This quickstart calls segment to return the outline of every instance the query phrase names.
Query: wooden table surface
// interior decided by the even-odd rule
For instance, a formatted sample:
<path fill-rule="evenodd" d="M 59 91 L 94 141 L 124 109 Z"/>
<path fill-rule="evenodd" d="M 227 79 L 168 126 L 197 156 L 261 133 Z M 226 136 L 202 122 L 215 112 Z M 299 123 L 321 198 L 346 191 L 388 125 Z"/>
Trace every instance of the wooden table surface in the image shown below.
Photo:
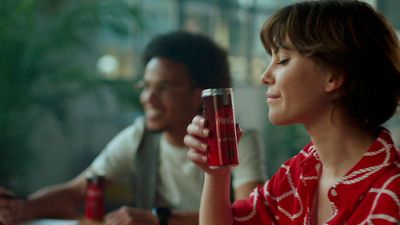
<path fill-rule="evenodd" d="M 96 221 L 90 220 L 84 218 L 79 220 L 80 225 L 105 225 L 105 223 L 100 221 Z"/>

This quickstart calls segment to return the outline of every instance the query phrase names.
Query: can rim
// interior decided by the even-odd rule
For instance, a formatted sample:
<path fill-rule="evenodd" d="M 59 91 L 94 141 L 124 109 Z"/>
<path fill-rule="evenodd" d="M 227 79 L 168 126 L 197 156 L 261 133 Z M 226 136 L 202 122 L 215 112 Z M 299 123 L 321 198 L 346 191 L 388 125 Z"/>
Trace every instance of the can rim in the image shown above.
<path fill-rule="evenodd" d="M 105 177 L 106 176 L 101 173 L 97 173 L 92 171 L 85 173 L 86 180 L 94 182 L 100 182 L 104 181 Z"/>
<path fill-rule="evenodd" d="M 201 96 L 203 97 L 216 95 L 231 94 L 232 92 L 232 88 L 212 88 L 208 89 L 205 89 L 202 91 L 202 95 Z"/>

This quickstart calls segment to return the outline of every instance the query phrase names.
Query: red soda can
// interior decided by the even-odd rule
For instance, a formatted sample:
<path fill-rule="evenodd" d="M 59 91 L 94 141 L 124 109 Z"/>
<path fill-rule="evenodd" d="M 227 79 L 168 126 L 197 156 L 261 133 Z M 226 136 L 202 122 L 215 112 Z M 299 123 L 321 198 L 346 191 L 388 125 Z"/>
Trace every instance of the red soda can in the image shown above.
<path fill-rule="evenodd" d="M 85 196 L 85 216 L 87 219 L 100 221 L 103 220 L 105 212 L 104 198 L 105 194 L 105 181 L 104 176 L 100 175 L 92 174 L 88 175 L 86 179 L 87 182 Z"/>
<path fill-rule="evenodd" d="M 226 166 L 234 166 L 239 164 L 237 153 L 237 137 L 232 88 L 218 88 L 216 89 L 206 89 L 202 91 L 203 115 L 208 122 L 208 127 L 210 131 L 210 134 L 207 140 L 209 146 L 209 150 L 207 154 L 208 165 L 212 168 L 216 168 Z"/>

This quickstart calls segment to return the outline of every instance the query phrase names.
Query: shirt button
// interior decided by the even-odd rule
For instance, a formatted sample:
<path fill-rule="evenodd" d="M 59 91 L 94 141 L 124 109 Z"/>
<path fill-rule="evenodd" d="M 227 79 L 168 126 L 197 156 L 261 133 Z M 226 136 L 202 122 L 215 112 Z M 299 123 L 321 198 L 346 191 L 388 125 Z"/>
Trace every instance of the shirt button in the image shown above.
<path fill-rule="evenodd" d="M 337 192 L 335 188 L 332 188 L 330 192 L 331 195 L 335 197 L 337 196 Z"/>

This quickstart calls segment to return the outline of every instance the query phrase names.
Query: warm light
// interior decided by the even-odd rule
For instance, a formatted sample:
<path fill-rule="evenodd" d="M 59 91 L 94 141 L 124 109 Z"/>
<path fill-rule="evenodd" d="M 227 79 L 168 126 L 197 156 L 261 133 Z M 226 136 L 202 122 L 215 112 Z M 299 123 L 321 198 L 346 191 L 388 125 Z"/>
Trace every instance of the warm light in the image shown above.
<path fill-rule="evenodd" d="M 105 75 L 108 76 L 112 75 L 118 72 L 119 64 L 119 62 L 117 58 L 112 55 L 105 55 L 98 59 L 97 66 L 98 70 Z"/>

